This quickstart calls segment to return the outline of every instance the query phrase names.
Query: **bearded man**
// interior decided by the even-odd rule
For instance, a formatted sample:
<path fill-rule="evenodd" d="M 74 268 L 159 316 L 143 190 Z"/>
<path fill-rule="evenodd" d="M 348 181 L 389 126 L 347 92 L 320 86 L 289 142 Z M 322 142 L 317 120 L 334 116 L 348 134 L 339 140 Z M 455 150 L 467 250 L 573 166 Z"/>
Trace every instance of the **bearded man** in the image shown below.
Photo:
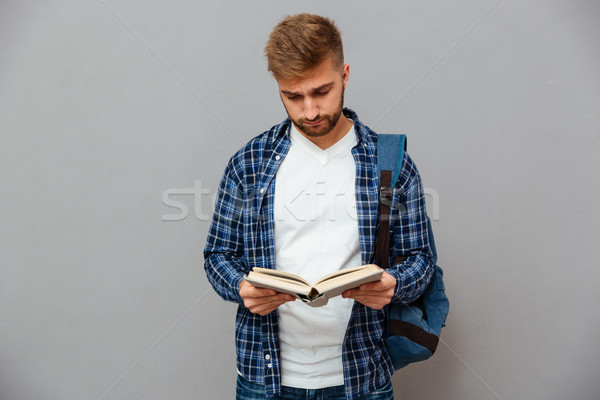
<path fill-rule="evenodd" d="M 286 17 L 273 29 L 265 49 L 269 69 L 277 82 L 280 96 L 288 118 L 251 140 L 230 159 L 221 181 L 204 253 L 206 274 L 217 293 L 226 300 L 238 303 L 236 321 L 237 399 L 337 399 L 392 400 L 393 391 L 390 379 L 394 370 L 385 346 L 385 306 L 393 301 L 410 302 L 419 297 L 431 279 L 434 265 L 428 239 L 426 210 L 421 178 L 410 156 L 406 153 L 394 192 L 399 202 L 390 221 L 392 254 L 405 259 L 384 270 L 381 279 L 344 292 L 341 296 L 330 299 L 326 306 L 313 309 L 289 294 L 255 287 L 243 278 L 254 266 L 295 273 L 310 282 L 339 269 L 373 263 L 378 216 L 377 134 L 361 122 L 355 113 L 343 106 L 350 70 L 344 59 L 341 35 L 332 20 L 316 15 L 300 14 Z"/>

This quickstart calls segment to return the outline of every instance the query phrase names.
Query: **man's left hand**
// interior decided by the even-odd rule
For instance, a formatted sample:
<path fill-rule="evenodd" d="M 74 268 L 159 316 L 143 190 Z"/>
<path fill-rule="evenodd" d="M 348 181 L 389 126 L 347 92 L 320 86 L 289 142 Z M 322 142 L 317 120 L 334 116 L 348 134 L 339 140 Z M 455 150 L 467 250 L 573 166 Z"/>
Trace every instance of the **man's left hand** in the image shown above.
<path fill-rule="evenodd" d="M 375 309 L 380 309 L 389 304 L 394 293 L 396 283 L 396 279 L 391 275 L 385 271 L 379 281 L 361 285 L 359 288 L 347 290 L 342 294 L 342 298 L 351 298 L 359 302 L 368 307 Z"/>

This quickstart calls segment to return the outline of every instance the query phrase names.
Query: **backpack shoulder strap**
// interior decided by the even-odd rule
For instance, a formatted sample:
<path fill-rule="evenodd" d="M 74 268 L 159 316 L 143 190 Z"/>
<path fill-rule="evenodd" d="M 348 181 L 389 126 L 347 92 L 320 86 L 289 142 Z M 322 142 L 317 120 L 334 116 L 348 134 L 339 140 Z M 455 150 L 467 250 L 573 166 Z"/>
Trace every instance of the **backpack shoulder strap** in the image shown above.
<path fill-rule="evenodd" d="M 406 135 L 402 134 L 378 134 L 377 150 L 378 170 L 380 179 L 381 181 L 381 171 L 387 170 L 392 172 L 391 181 L 391 187 L 394 187 L 400 175 L 402 164 L 407 145 Z"/>
<path fill-rule="evenodd" d="M 391 190 L 397 182 L 401 171 L 404 154 L 407 148 L 407 142 L 406 135 L 402 134 L 378 134 L 377 154 L 379 179 L 380 183 L 380 205 L 382 214 L 389 215 L 389 207 L 391 204 Z M 437 252 L 430 219 L 427 217 L 429 244 L 433 256 L 434 262 L 437 262 Z M 386 241 L 390 238 L 381 230 L 381 224 L 389 231 L 388 223 L 380 224 L 380 229 L 377 235 Z M 381 260 L 382 255 L 376 258 L 378 262 L 387 264 L 386 260 Z M 389 251 L 387 247 L 380 250 L 386 255 Z M 389 190 L 386 184 L 388 179 L 390 179 Z M 391 178 L 386 177 L 387 173 L 391 174 Z M 384 209 L 387 205 L 388 209 Z"/>
<path fill-rule="evenodd" d="M 379 134 L 377 144 L 377 158 L 379 182 L 379 213 L 380 221 L 377 235 L 375 253 L 375 263 L 379 266 L 384 269 L 389 267 L 389 249 L 390 235 L 389 230 L 390 208 L 392 204 L 392 199 L 393 189 L 399 177 L 406 148 L 406 136 L 402 134 Z"/>

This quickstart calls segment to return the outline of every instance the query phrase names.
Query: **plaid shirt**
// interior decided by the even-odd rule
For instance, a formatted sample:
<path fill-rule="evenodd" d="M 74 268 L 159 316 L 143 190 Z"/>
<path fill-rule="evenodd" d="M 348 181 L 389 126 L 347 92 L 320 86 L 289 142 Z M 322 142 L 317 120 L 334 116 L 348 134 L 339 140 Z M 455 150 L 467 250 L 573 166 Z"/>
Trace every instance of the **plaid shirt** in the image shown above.
<path fill-rule="evenodd" d="M 290 146 L 289 132 L 290 120 L 286 120 L 251 140 L 230 159 L 220 183 L 215 209 L 204 252 L 206 273 L 210 282 L 218 294 L 226 300 L 238 303 L 235 333 L 238 372 L 249 381 L 266 385 L 267 397 L 273 397 L 280 393 L 281 385 L 277 310 L 265 316 L 252 313 L 245 307 L 239 293 L 239 286 L 245 275 L 254 267 L 275 268 L 274 226 L 274 209 L 275 175 Z M 405 154 L 400 176 L 393 192 L 393 203 L 400 206 L 391 208 L 390 227 L 393 240 L 390 247 L 390 259 L 394 260 L 396 256 L 406 256 L 406 260 L 386 270 L 397 280 L 393 301 L 412 302 L 425 290 L 433 272 L 433 261 L 429 247 L 424 196 L 420 176 L 410 157 Z M 363 396 L 381 386 L 389 380 L 394 371 L 385 343 L 385 311 L 372 309 L 355 301 L 345 336 L 342 351 L 344 381 L 347 398 L 354 399 Z M 356 199 L 362 264 L 373 263 L 378 220 L 378 197 L 379 183 L 376 158 L 377 134 L 360 122 L 353 111 L 344 108 L 344 115 L 353 120 L 358 142 L 352 151 L 356 166 Z"/>

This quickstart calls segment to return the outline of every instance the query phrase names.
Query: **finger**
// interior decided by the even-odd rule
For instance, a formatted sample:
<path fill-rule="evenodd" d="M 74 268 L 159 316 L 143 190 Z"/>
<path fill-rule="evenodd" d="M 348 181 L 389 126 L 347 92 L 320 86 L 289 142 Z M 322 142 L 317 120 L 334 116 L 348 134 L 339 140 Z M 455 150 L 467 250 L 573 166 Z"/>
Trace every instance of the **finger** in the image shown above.
<path fill-rule="evenodd" d="M 240 295 L 242 298 L 251 297 L 267 297 L 276 295 L 278 293 L 274 290 L 270 289 L 258 288 L 254 286 L 247 281 L 243 280 L 240 286 Z"/>
<path fill-rule="evenodd" d="M 272 300 L 264 302 L 259 302 L 255 304 L 245 305 L 251 312 L 256 314 L 265 315 L 273 311 L 283 304 L 290 301 L 295 301 L 295 297 L 288 295 L 284 295 L 286 296 L 282 298 L 278 297 Z"/>
<path fill-rule="evenodd" d="M 358 289 L 358 290 L 363 291 L 385 291 L 390 289 L 390 286 L 383 284 L 380 282 L 375 282 L 373 283 L 368 283 L 361 285 Z"/>
<path fill-rule="evenodd" d="M 287 294 L 280 293 L 273 296 L 255 297 L 247 297 L 244 301 L 244 305 L 248 308 L 254 307 L 266 304 L 274 304 L 289 301 L 294 298 Z"/>
<path fill-rule="evenodd" d="M 347 298 L 351 298 L 366 305 L 366 303 L 372 304 L 373 303 L 382 304 L 384 305 L 389 303 L 393 295 L 393 290 L 384 291 L 380 292 L 375 291 L 363 292 L 359 290 L 353 290 L 342 293 L 342 297 Z"/>
<path fill-rule="evenodd" d="M 272 289 L 268 289 L 252 287 L 250 294 L 253 297 L 271 297 L 277 295 L 276 291 Z"/>
<path fill-rule="evenodd" d="M 267 303 L 269 304 L 264 304 L 251 309 L 249 310 L 255 314 L 258 314 L 262 316 L 266 315 L 272 312 L 284 303 Z"/>
<path fill-rule="evenodd" d="M 376 309 L 381 309 L 386 305 L 390 303 L 391 298 L 386 297 L 374 296 L 356 296 L 354 300 L 368 307 Z"/>
<path fill-rule="evenodd" d="M 396 280 L 391 276 L 387 277 L 385 276 L 379 281 L 364 284 L 359 287 L 360 290 L 364 290 L 383 291 L 394 288 L 396 284 Z"/>
<path fill-rule="evenodd" d="M 374 293 L 370 293 L 368 294 L 358 294 L 352 297 L 356 300 L 379 301 L 390 301 L 392 296 L 390 295 L 379 295 Z"/>
<path fill-rule="evenodd" d="M 349 296 L 346 297 L 351 298 L 352 298 L 356 300 L 360 300 L 369 299 L 375 301 L 379 301 L 376 299 L 380 299 L 387 302 L 391 301 L 391 299 L 393 294 L 390 290 L 390 292 L 376 292 L 362 293 L 358 292 Z"/>
<path fill-rule="evenodd" d="M 280 293 L 276 293 L 278 294 L 272 296 L 250 297 L 245 298 L 244 304 L 249 308 L 258 305 L 273 303 L 278 303 L 295 300 L 295 297 L 288 294 Z"/>
<path fill-rule="evenodd" d="M 352 297 L 369 295 L 382 296 L 386 297 L 389 296 L 393 296 L 394 290 L 393 288 L 383 288 L 379 290 L 368 289 L 364 289 L 360 287 L 356 289 L 351 289 L 346 291 L 342 293 L 342 297 L 346 298 L 347 297 Z"/>

